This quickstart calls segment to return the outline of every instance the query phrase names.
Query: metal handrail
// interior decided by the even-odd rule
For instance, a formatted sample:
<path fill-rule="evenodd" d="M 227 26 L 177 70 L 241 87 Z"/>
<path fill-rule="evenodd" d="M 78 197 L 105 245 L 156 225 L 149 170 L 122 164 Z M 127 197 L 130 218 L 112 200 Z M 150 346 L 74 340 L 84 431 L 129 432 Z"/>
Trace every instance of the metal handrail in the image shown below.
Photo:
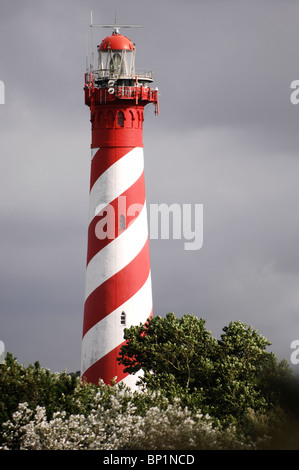
<path fill-rule="evenodd" d="M 113 97 L 123 99 L 140 99 L 157 100 L 157 90 L 153 90 L 149 87 L 145 87 L 125 86 L 119 86 L 115 88 L 99 88 L 98 91 L 99 95 L 98 95 L 100 102 L 106 102 L 108 98 L 112 98 Z M 108 90 L 112 90 L 111 92 Z"/>
<path fill-rule="evenodd" d="M 142 101 L 153 102 L 155 105 L 155 114 L 159 114 L 159 96 L 158 89 L 153 90 L 150 86 L 145 86 L 141 84 L 137 84 L 129 86 L 121 85 L 123 86 L 112 86 L 103 88 L 94 86 L 93 73 L 90 80 L 89 73 L 85 73 L 85 97 L 86 101 L 91 107 L 94 106 L 95 100 L 100 103 L 106 103 L 118 99 L 130 100 L 134 99 L 137 105 L 140 99 Z"/>
<path fill-rule="evenodd" d="M 95 79 L 95 80 L 106 79 L 110 79 L 114 80 L 119 79 L 135 79 L 135 77 L 140 78 L 151 80 L 153 79 L 153 74 L 152 70 L 141 69 L 137 69 L 133 72 L 129 74 L 125 73 L 114 73 L 107 69 L 100 69 L 98 70 L 94 70 L 93 75 Z"/>

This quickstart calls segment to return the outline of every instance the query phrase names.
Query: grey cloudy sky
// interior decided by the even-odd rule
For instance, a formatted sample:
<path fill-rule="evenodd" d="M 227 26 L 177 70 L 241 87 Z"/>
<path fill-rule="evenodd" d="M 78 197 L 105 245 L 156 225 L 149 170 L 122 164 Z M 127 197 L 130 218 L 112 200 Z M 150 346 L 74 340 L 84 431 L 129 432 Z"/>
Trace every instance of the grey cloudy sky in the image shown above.
<path fill-rule="evenodd" d="M 144 129 L 147 204 L 204 204 L 204 244 L 199 251 L 184 251 L 184 240 L 150 240 L 154 306 L 154 313 L 163 315 L 172 310 L 176 315 L 193 314 L 205 318 L 207 327 L 217 338 L 230 320 L 240 320 L 255 327 L 272 342 L 272 349 L 279 358 L 290 358 L 290 342 L 299 338 L 299 184 L 299 107 L 290 103 L 290 83 L 299 77 L 299 3 L 291 0 L 121 0 L 108 2 L 89 0 L 0 0 L 0 78 L 5 84 L 5 105 L 0 106 L 1 137 L 0 142 L 0 222 L 0 337 L 7 349 L 25 364 L 39 360 L 42 365 L 54 371 L 79 369 L 84 300 L 90 158 L 90 133 L 89 110 L 84 104 L 85 39 L 89 31 L 90 9 L 96 23 L 113 23 L 116 10 L 119 23 L 144 24 L 143 28 L 122 31 L 137 45 L 137 68 L 154 68 L 155 85 L 160 90 L 160 116 L 155 118 L 153 106 L 146 109 Z M 97 28 L 93 43 L 98 44 L 111 31 Z"/>

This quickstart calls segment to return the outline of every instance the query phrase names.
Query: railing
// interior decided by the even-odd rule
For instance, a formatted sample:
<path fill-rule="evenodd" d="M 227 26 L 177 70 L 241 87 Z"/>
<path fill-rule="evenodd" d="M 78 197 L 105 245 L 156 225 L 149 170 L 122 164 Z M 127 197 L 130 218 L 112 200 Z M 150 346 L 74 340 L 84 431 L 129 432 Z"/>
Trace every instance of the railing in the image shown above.
<path fill-rule="evenodd" d="M 109 88 L 95 88 L 97 98 L 100 103 L 105 103 L 116 98 L 121 99 L 130 99 L 152 101 L 157 101 L 157 90 L 153 90 L 149 87 L 137 86 L 139 87 L 131 86 L 119 86 L 121 87 Z"/>
<path fill-rule="evenodd" d="M 136 104 L 140 101 L 151 102 L 155 104 L 155 113 L 159 115 L 159 96 L 158 89 L 153 90 L 151 87 L 136 83 L 135 85 L 129 86 L 111 86 L 103 88 L 102 87 L 94 86 L 93 74 L 89 80 L 89 74 L 85 73 L 85 103 L 92 107 L 97 103 L 103 104 L 116 100 L 114 99 L 135 100 Z"/>
<path fill-rule="evenodd" d="M 121 86 L 116 88 L 115 92 L 115 96 L 118 98 L 130 99 L 130 98 L 134 99 L 136 98 L 148 100 L 150 101 L 155 100 L 156 91 L 148 87 L 136 87 L 132 86 L 130 87 L 122 86 Z"/>
<path fill-rule="evenodd" d="M 149 80 L 153 80 L 153 72 L 152 70 L 140 69 L 136 69 L 136 72 L 137 78 L 147 79 Z"/>
<path fill-rule="evenodd" d="M 111 80 L 126 79 L 135 80 L 137 75 L 137 79 L 139 79 L 151 81 L 153 80 L 153 74 L 152 70 L 140 69 L 136 69 L 130 73 L 125 73 L 123 72 L 119 73 L 111 72 L 110 70 L 106 69 L 99 69 L 101 70 L 96 70 L 93 72 L 93 76 L 95 81 L 109 79 L 107 80 Z M 89 71 L 88 73 L 87 71 L 87 79 L 89 82 L 90 75 Z"/>

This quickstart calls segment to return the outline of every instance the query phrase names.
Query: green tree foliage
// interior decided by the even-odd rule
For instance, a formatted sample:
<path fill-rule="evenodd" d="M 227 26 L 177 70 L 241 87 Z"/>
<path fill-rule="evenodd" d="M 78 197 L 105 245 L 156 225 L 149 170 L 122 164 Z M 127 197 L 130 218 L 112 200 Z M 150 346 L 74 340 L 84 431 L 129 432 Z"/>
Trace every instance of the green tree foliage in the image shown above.
<path fill-rule="evenodd" d="M 193 390 L 194 386 L 199 382 L 205 383 L 209 378 L 210 357 L 217 344 L 206 329 L 204 320 L 191 316 L 185 316 L 181 319 L 176 318 L 173 314 L 168 314 L 165 318 L 155 317 L 144 325 L 134 326 L 125 330 L 126 345 L 122 347 L 121 354 L 122 358 L 120 362 L 125 366 L 125 372 L 134 373 L 142 369 L 145 374 L 144 382 L 152 388 L 166 387 L 174 377 L 179 386 Z"/>
<path fill-rule="evenodd" d="M 11 354 L 7 354 L 5 364 L 0 365 L 0 448 L 19 449 L 141 449 L 148 444 L 150 449 L 225 448 L 299 448 L 299 381 L 293 374 L 286 361 L 278 362 L 274 354 L 266 352 L 270 342 L 251 327 L 239 322 L 231 322 L 223 331 L 219 339 L 215 339 L 206 329 L 204 320 L 187 314 L 178 319 L 171 313 L 164 318 L 157 316 L 147 321 L 146 325 L 134 326 L 125 330 L 126 343 L 122 348 L 119 360 L 127 372 L 134 374 L 143 371 L 141 378 L 144 389 L 134 393 L 118 385 L 105 386 L 101 382 L 97 386 L 82 382 L 78 374 L 54 373 L 42 368 L 38 362 L 27 367 L 19 364 Z"/>
<path fill-rule="evenodd" d="M 42 368 L 38 361 L 26 367 L 18 362 L 9 352 L 6 357 L 5 364 L 0 365 L 0 430 L 3 423 L 11 418 L 12 414 L 17 410 L 19 403 L 26 402 L 33 411 L 38 406 L 44 406 L 49 420 L 56 411 L 64 411 L 68 415 L 74 413 L 88 413 L 92 405 L 92 397 L 95 395 L 97 387 L 80 382 L 80 378 L 73 374 L 67 374 L 66 372 L 52 373 L 47 369 Z M 1 432 L 0 434 L 0 443 L 1 441 Z"/>
<path fill-rule="evenodd" d="M 262 414 L 270 410 L 279 402 L 279 393 L 274 393 L 268 386 L 270 376 L 280 383 L 281 377 L 289 372 L 287 368 L 278 363 L 274 355 L 265 350 L 271 343 L 251 327 L 239 322 L 231 322 L 228 326 L 223 328 L 223 333 L 218 341 L 205 329 L 205 320 L 189 315 L 178 318 L 171 312 L 164 319 L 159 316 L 149 318 L 145 325 L 133 326 L 125 330 L 126 345 L 122 346 L 119 361 L 124 366 L 124 370 L 132 374 L 142 370 L 141 383 L 151 390 L 162 389 L 167 397 L 180 396 L 189 406 L 200 407 L 223 422 L 236 420 L 240 422 L 246 418 L 249 409 Z"/>

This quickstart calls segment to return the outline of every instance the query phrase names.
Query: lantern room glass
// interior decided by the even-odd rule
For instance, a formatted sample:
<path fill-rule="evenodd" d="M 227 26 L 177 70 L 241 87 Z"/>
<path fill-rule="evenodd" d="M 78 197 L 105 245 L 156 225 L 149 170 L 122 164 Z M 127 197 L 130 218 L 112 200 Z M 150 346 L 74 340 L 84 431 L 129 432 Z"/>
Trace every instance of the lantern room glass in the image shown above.
<path fill-rule="evenodd" d="M 110 49 L 106 50 L 98 50 L 98 70 L 100 78 L 129 78 L 131 79 L 135 77 L 135 51 L 131 50 L 113 50 Z"/>

